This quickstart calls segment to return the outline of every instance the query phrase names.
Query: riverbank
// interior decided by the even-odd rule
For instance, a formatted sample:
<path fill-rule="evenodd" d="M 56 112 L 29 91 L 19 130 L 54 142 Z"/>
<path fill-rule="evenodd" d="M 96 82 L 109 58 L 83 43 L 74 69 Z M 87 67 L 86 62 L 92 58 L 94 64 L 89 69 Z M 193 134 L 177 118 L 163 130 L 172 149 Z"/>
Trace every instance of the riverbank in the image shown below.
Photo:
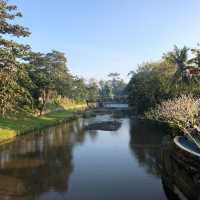
<path fill-rule="evenodd" d="M 1 144 L 14 138 L 17 136 L 21 135 L 37 130 L 48 127 L 49 126 L 55 125 L 62 122 L 72 120 L 76 118 L 80 112 L 86 109 L 86 105 L 78 105 L 65 109 L 51 112 L 47 114 L 40 116 L 35 116 L 30 114 L 24 113 L 26 112 L 22 113 L 15 114 L 15 115 L 8 118 L 0 118 L 0 144 Z"/>

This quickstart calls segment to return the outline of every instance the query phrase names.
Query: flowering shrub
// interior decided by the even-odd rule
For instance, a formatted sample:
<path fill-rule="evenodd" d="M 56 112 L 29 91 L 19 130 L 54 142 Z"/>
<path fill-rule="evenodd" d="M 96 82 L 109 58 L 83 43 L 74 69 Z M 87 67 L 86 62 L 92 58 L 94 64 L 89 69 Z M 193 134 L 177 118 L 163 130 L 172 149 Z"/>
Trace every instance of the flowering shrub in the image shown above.
<path fill-rule="evenodd" d="M 198 100 L 191 95 L 183 95 L 174 99 L 165 101 L 163 102 L 154 109 L 144 114 L 148 119 L 152 119 L 162 121 L 164 121 L 179 127 L 184 133 L 187 133 L 189 128 L 194 128 L 198 129 L 199 106 Z"/>

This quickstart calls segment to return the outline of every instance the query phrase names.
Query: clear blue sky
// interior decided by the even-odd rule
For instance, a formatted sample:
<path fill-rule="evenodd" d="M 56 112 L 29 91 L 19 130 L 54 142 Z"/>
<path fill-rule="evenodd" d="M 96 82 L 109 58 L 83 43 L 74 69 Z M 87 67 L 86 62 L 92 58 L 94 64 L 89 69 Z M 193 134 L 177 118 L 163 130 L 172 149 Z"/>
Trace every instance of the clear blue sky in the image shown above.
<path fill-rule="evenodd" d="M 139 64 L 145 61 L 158 60 L 162 55 L 162 53 L 172 49 L 174 44 L 180 46 L 195 46 L 197 42 L 200 42 L 200 0 L 10 0 L 11 3 L 17 4 L 24 17 L 18 21 L 31 29 L 32 36 L 22 41 L 31 44 L 34 51 L 46 52 L 53 49 L 65 52 L 68 59 L 69 67 L 72 72 L 78 75 L 84 76 L 86 78 L 105 78 L 109 72 L 119 72 L 126 78 L 126 74 L 131 70 L 135 70 Z"/>

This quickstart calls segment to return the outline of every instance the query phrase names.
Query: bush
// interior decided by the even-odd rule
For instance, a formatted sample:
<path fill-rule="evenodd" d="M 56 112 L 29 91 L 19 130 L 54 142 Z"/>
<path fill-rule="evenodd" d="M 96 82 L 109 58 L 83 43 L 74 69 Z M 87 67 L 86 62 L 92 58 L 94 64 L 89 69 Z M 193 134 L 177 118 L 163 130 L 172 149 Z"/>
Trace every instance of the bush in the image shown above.
<path fill-rule="evenodd" d="M 198 128 L 199 107 L 199 104 L 197 99 L 191 95 L 182 95 L 179 97 L 175 98 L 171 100 L 168 100 L 163 102 L 154 109 L 144 114 L 149 119 L 164 121 L 174 125 L 180 128 L 184 133 L 188 133 L 188 129 Z"/>
<path fill-rule="evenodd" d="M 71 106 L 73 106 L 79 104 L 84 104 L 84 102 L 78 101 L 76 101 L 72 99 L 70 99 L 66 97 L 61 97 L 60 95 L 58 96 L 53 99 L 53 103 L 57 105 L 58 106 L 62 107 L 62 108 L 66 109 Z"/>

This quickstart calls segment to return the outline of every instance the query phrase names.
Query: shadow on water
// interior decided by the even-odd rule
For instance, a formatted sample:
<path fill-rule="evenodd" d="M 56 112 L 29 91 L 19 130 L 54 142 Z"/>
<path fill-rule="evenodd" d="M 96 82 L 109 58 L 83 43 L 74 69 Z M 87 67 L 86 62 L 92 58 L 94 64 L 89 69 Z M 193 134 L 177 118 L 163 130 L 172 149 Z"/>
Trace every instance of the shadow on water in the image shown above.
<path fill-rule="evenodd" d="M 166 193 L 166 196 L 170 199 L 180 200 L 184 199 L 193 200 L 199 200 L 200 198 L 200 165 L 199 158 L 188 153 L 182 150 L 178 147 L 167 137 L 166 137 L 163 144 L 162 149 L 161 155 L 162 165 L 162 181 L 163 187 Z"/>
<path fill-rule="evenodd" d="M 161 126 L 155 126 L 150 122 L 139 120 L 138 122 L 137 120 L 132 122 L 131 128 L 130 147 L 134 155 L 137 159 L 139 164 L 145 169 L 147 173 L 161 178 L 162 187 L 168 200 L 200 200 L 200 163 L 198 158 L 182 150 L 176 146 L 170 136 L 166 133 L 165 127 Z"/>
<path fill-rule="evenodd" d="M 138 199 L 145 200 L 151 197 L 155 200 L 181 200 L 185 199 L 192 200 L 198 200 L 199 196 L 199 185 L 200 181 L 199 170 L 199 160 L 195 160 L 182 152 L 174 146 L 171 140 L 167 135 L 165 127 L 156 125 L 146 121 L 119 117 L 122 124 L 121 128 L 116 131 L 105 132 L 99 131 L 85 131 L 84 126 L 95 122 L 108 121 L 112 119 L 112 115 L 99 115 L 89 119 L 80 119 L 71 123 L 67 123 L 52 127 L 43 131 L 18 138 L 13 143 L 2 146 L 0 150 L 0 199 L 23 200 L 40 200 L 87 199 L 93 199 L 98 200 L 102 199 L 117 200 L 123 199 L 127 200 L 132 199 Z"/>
<path fill-rule="evenodd" d="M 139 120 L 135 119 L 131 124 L 130 141 L 130 147 L 134 156 L 137 160 L 140 166 L 144 167 L 147 173 L 152 174 L 150 175 L 160 176 L 160 167 L 161 163 L 160 156 L 161 145 L 163 137 L 167 134 L 165 130 L 165 127 L 156 125 L 144 120 Z"/>

